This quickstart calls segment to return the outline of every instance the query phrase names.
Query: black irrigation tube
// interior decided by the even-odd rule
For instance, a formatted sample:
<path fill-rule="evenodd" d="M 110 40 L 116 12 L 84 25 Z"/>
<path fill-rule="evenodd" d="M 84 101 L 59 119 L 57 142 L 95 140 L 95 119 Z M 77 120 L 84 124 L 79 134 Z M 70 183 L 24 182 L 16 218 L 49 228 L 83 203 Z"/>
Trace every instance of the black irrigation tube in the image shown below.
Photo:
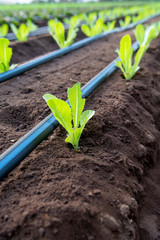
<path fill-rule="evenodd" d="M 37 145 L 41 143 L 47 136 L 53 132 L 53 131 L 59 124 L 58 122 L 52 114 L 51 114 L 43 120 L 13 145 L 0 156 L 0 180 L 1 180 L 19 164 L 25 157 L 31 153 L 33 149 L 37 147 Z M 83 87 L 82 88 L 82 98 L 86 98 L 97 89 L 102 82 L 115 71 L 117 70 L 116 64 L 115 62 L 120 59 L 118 58 L 117 58 L 113 61 L 105 68 L 98 74 L 93 78 Z M 132 46 L 135 52 L 138 48 L 138 42 L 135 42 Z"/>
<path fill-rule="evenodd" d="M 138 22 L 130 24 L 126 27 L 119 27 L 114 29 L 110 31 L 108 31 L 96 36 L 87 38 L 79 41 L 73 44 L 68 47 L 51 52 L 28 62 L 22 65 L 21 65 L 14 69 L 0 74 L 0 83 L 1 83 L 9 79 L 25 72 L 29 70 L 47 62 L 58 57 L 68 53 L 72 51 L 82 47 L 92 42 L 107 36 L 113 33 L 115 33 L 127 30 L 133 28 L 138 24 L 146 22 L 149 20 L 158 16 L 160 16 L 160 13 L 158 13 L 158 14 L 150 16 Z"/>

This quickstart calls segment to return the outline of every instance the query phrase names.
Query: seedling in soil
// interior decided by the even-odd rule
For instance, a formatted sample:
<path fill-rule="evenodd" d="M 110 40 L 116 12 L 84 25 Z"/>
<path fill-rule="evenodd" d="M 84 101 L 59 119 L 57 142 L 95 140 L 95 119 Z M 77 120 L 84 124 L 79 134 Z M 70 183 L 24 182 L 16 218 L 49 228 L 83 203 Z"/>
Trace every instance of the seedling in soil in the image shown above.
<path fill-rule="evenodd" d="M 93 12 L 88 15 L 85 13 L 81 14 L 81 19 L 85 21 L 89 27 L 90 28 L 92 28 L 94 26 L 97 19 L 97 13 L 95 12 Z"/>
<path fill-rule="evenodd" d="M 97 35 L 103 32 L 104 30 L 104 23 L 102 19 L 98 19 L 95 24 L 94 26 L 90 27 L 89 25 L 83 24 L 81 27 L 81 29 L 86 36 L 89 37 Z"/>
<path fill-rule="evenodd" d="M 27 21 L 26 25 L 29 27 L 30 31 L 31 32 L 32 32 L 36 31 L 38 27 L 37 26 L 37 25 L 33 23 L 31 19 L 27 19 Z"/>
<path fill-rule="evenodd" d="M 29 26 L 24 24 L 24 23 L 21 24 L 19 28 L 17 28 L 12 22 L 10 26 L 13 32 L 17 38 L 20 42 L 24 42 L 28 40 L 28 36 L 30 32 L 31 31 Z"/>
<path fill-rule="evenodd" d="M 0 26 L 0 37 L 4 37 L 8 34 L 8 30 L 9 28 L 7 24 L 2 24 L 4 25 Z"/>
<path fill-rule="evenodd" d="M 109 31 L 115 28 L 116 20 L 115 20 L 111 22 L 109 22 L 106 24 L 104 24 L 104 28 L 103 26 L 104 30 L 105 31 Z"/>
<path fill-rule="evenodd" d="M 57 22 L 53 20 L 52 19 L 52 23 L 50 20 L 49 25 L 49 32 L 56 42 L 60 48 L 62 48 L 66 47 L 70 45 L 74 42 L 74 40 L 77 35 L 78 28 L 77 28 L 75 23 L 72 24 L 74 25 L 71 25 L 69 30 L 68 31 L 67 37 L 65 41 L 65 29 L 62 23 L 61 22 Z"/>
<path fill-rule="evenodd" d="M 121 39 L 120 44 L 120 49 L 117 49 L 116 52 L 119 55 L 120 59 L 121 60 L 116 62 L 116 66 L 120 68 L 124 75 L 125 79 L 130 80 L 135 74 L 139 69 L 139 64 L 146 50 L 146 45 L 141 45 L 135 56 L 134 60 L 134 64 L 132 66 L 133 47 L 132 49 L 131 43 L 131 39 L 130 35 L 126 35 Z"/>
<path fill-rule="evenodd" d="M 72 16 L 71 18 L 65 18 L 64 21 L 66 24 L 69 24 L 67 25 L 75 28 L 78 27 L 79 24 L 81 20 L 78 15 L 74 15 L 76 16 Z"/>
<path fill-rule="evenodd" d="M 81 90 L 80 83 L 76 83 L 72 88 L 68 88 L 68 98 L 70 105 L 69 107 L 68 103 L 60 99 L 59 99 L 54 96 L 50 94 L 45 94 L 43 97 L 47 103 L 53 114 L 56 119 L 66 130 L 68 134 L 67 135 L 67 139 L 66 137 L 65 142 L 71 143 L 74 148 L 74 149 L 78 149 L 79 141 L 81 135 L 85 126 L 89 119 L 91 119 L 95 112 L 95 111 L 91 110 L 87 110 L 82 113 L 83 110 L 85 105 L 85 99 L 82 99 L 82 94 Z"/>
<path fill-rule="evenodd" d="M 0 40 L 0 73 L 2 73 L 15 68 L 16 66 L 16 64 L 12 64 L 10 67 L 9 65 L 11 58 L 12 54 L 12 50 L 9 46 L 8 48 L 9 43 L 10 43 L 8 39 L 2 38 Z"/>
<path fill-rule="evenodd" d="M 124 20 L 123 22 L 123 20 L 119 20 L 120 27 L 124 27 L 130 24 L 131 20 L 131 17 L 130 16 L 126 16 Z"/>
<path fill-rule="evenodd" d="M 134 31 L 136 39 L 139 43 L 140 46 L 145 45 L 146 45 L 146 50 L 147 50 L 152 40 L 158 37 L 160 30 L 160 26 L 159 28 L 160 24 L 159 23 L 155 23 L 145 29 L 145 27 L 141 24 L 137 25 L 136 28 L 135 33 Z"/>

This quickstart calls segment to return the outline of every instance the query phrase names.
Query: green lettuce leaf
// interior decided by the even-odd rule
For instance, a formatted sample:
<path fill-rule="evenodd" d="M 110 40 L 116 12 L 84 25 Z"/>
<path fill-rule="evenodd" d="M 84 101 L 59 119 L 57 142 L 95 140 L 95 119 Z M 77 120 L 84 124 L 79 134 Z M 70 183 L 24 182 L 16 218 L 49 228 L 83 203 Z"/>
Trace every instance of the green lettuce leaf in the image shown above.
<path fill-rule="evenodd" d="M 80 87 L 80 83 L 75 84 L 72 88 L 68 88 L 68 97 L 72 110 L 72 114 L 74 126 L 74 128 L 78 128 L 79 126 L 79 125 L 81 114 L 84 108 L 85 103 L 85 99 L 82 99 L 82 93 Z"/>
<path fill-rule="evenodd" d="M 8 48 L 9 43 L 10 43 L 8 39 L 2 38 L 0 40 L 0 73 L 2 73 L 9 70 L 9 65 L 11 58 L 12 54 L 12 50 L 9 46 Z"/>
<path fill-rule="evenodd" d="M 72 129 L 72 125 L 71 123 L 72 119 L 71 110 L 69 106 L 65 101 L 58 99 L 53 96 L 54 97 L 49 99 L 47 98 L 49 97 L 44 95 L 44 99 L 45 99 L 52 112 L 54 116 L 58 121 L 66 130 L 69 134 L 71 134 L 73 130 Z"/>

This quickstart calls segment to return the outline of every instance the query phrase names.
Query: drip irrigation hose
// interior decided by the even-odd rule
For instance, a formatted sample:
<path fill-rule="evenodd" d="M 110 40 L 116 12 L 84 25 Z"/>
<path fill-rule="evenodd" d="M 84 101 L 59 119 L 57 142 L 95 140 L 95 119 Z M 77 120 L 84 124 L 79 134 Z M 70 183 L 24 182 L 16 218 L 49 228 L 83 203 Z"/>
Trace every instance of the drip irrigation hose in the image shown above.
<path fill-rule="evenodd" d="M 114 29 L 110 31 L 108 31 L 96 36 L 87 38 L 79 41 L 69 46 L 62 49 L 57 50 L 44 55 L 28 62 L 22 65 L 21 65 L 14 69 L 0 74 L 0 83 L 1 83 L 9 79 L 25 72 L 29 70 L 47 62 L 58 57 L 68 53 L 84 46 L 92 42 L 105 37 L 111 34 L 123 31 L 128 30 L 135 27 L 138 24 L 146 22 L 151 19 L 156 17 L 160 15 L 160 13 L 156 14 L 149 17 L 148 17 L 138 22 L 130 24 L 126 27 L 119 27 Z"/>
<path fill-rule="evenodd" d="M 19 164 L 25 157 L 31 153 L 33 149 L 37 147 L 37 145 L 41 143 L 48 135 L 52 133 L 55 128 L 59 125 L 58 121 L 55 118 L 52 114 L 52 113 L 48 116 L 31 130 L 0 156 L 0 180 L 1 180 Z M 83 98 L 87 98 L 90 94 L 94 92 L 103 81 L 115 71 L 117 70 L 116 64 L 115 62 L 119 60 L 119 57 L 113 61 L 105 68 L 93 78 L 83 87 L 82 88 L 82 96 Z M 135 52 L 138 48 L 138 42 L 135 42 L 132 46 L 132 47 Z"/>

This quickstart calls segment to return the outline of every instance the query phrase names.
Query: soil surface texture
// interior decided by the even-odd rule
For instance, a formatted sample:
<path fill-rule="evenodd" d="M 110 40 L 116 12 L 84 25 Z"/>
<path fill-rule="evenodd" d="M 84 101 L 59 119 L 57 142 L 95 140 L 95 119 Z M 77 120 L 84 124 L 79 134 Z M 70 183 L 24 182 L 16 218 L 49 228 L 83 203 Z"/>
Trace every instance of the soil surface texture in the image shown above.
<path fill-rule="evenodd" d="M 75 151 L 68 145 L 64 141 L 66 134 L 65 130 L 59 127 L 44 141 L 13 171 L 0 184 L 0 240 L 31 240 L 35 239 L 76 240 L 156 240 L 160 239 L 160 192 L 159 188 L 160 180 L 159 144 L 160 136 L 160 126 L 159 122 L 160 114 L 160 37 L 153 41 L 140 64 L 141 68 L 131 81 L 126 81 L 122 76 L 119 70 L 110 77 L 87 99 L 85 109 L 95 110 L 95 115 L 87 124 L 80 140 L 80 151 Z M 48 115 L 50 111 L 42 98 L 43 94 L 48 92 L 66 100 L 66 90 L 77 82 L 81 82 L 82 86 L 86 83 L 114 59 L 117 57 L 115 50 L 119 45 L 121 37 L 129 33 L 134 41 L 133 30 L 109 36 L 25 73 L 2 84 L 0 90 L 1 107 L 0 118 L 1 125 L 0 146 L 1 153 Z"/>
<path fill-rule="evenodd" d="M 34 37 L 30 37 L 28 41 L 26 42 L 19 42 L 15 41 L 10 43 L 10 47 L 12 48 L 13 54 L 12 58 L 11 63 L 16 63 L 20 64 L 33 59 L 34 58 L 35 58 L 48 53 L 59 49 L 59 47 L 51 35 L 47 34 L 43 35 L 41 35 Z M 85 38 L 87 37 L 80 31 L 79 31 L 75 40 L 75 42 Z"/>

